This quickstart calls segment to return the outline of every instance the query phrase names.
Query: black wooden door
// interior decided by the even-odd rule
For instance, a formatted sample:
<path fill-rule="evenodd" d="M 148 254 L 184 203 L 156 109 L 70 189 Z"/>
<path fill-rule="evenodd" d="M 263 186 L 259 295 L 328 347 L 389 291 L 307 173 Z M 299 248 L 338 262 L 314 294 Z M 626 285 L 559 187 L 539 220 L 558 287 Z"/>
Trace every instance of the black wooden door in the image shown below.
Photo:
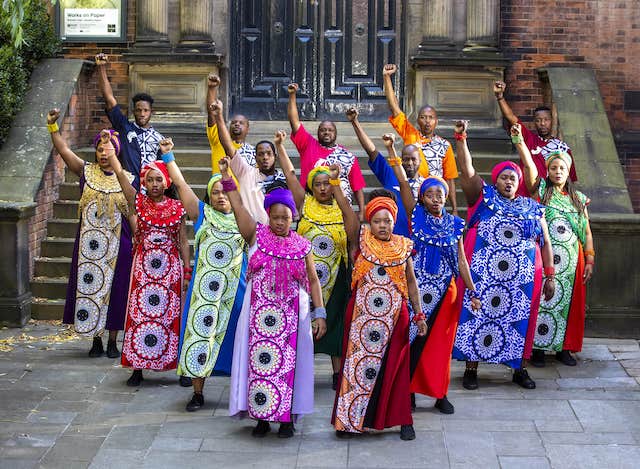
<path fill-rule="evenodd" d="M 293 81 L 299 83 L 298 103 L 302 119 L 342 119 L 346 108 L 357 105 L 364 120 L 383 120 L 388 114 L 382 86 L 381 69 L 385 63 L 400 63 L 399 86 L 404 85 L 402 0 L 232 0 L 232 38 L 230 52 L 232 112 L 244 114 L 253 119 L 286 119 L 287 85 Z"/>

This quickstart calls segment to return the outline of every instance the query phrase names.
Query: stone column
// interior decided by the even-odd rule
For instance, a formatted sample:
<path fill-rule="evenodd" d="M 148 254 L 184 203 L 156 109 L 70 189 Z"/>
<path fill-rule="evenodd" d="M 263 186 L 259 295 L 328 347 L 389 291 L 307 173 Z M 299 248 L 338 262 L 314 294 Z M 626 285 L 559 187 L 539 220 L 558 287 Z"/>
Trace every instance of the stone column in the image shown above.
<path fill-rule="evenodd" d="M 213 29 L 214 9 L 213 0 L 180 0 L 180 40 L 179 47 L 185 47 L 201 49 L 204 48 L 212 49 L 214 47 L 213 34 Z"/>
<path fill-rule="evenodd" d="M 477 49 L 486 50 L 498 50 L 499 44 L 500 3 L 499 0 L 468 0 L 467 5 L 466 19 L 467 29 L 467 39 L 465 47 L 473 50 Z"/>
<path fill-rule="evenodd" d="M 136 41 L 135 45 L 139 47 L 169 47 L 168 24 L 168 0 L 137 0 L 136 5 Z"/>
<path fill-rule="evenodd" d="M 454 46 L 453 16 L 454 5 L 451 0 L 426 0 L 423 15 L 423 28 L 424 34 L 422 42 L 418 49 L 448 48 Z"/>

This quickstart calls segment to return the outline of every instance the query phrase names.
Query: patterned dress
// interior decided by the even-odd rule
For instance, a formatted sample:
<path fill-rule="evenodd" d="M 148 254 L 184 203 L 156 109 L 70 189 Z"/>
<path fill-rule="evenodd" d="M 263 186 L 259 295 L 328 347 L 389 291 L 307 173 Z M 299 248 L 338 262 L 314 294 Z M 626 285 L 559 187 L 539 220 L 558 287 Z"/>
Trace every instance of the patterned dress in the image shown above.
<path fill-rule="evenodd" d="M 168 370 L 176 368 L 178 356 L 178 348 L 180 329 L 180 317 L 183 276 L 183 263 L 180 257 L 180 227 L 185 211 L 181 202 L 170 198 L 164 198 L 163 202 L 155 203 L 147 196 L 137 193 L 135 203 L 137 218 L 137 227 L 134 238 L 134 254 L 131 277 L 125 334 L 122 353 L 122 365 L 136 369 Z"/>
<path fill-rule="evenodd" d="M 239 232 L 233 213 L 225 214 L 214 209 L 209 205 L 199 202 L 200 215 L 195 224 L 195 255 L 193 275 L 187 293 L 182 321 L 179 360 L 177 374 L 194 378 L 206 378 L 213 373 L 230 375 L 233 346 L 233 340 L 245 290 L 246 248 L 245 242 Z"/>
<path fill-rule="evenodd" d="M 347 246 L 347 240 L 342 213 L 335 199 L 330 205 L 320 203 L 312 196 L 306 193 L 302 213 L 302 217 L 298 224 L 297 232 L 311 242 L 315 266 L 322 289 L 323 301 L 327 311 L 327 333 L 319 340 L 315 342 L 315 353 L 324 353 L 334 356 L 340 356 L 342 347 L 343 323 L 345 309 L 348 301 Z"/>
<path fill-rule="evenodd" d="M 545 211 L 554 256 L 555 276 L 555 293 L 549 301 L 542 300 L 538 317 L 534 345 L 537 349 L 557 351 L 568 350 L 576 352 L 581 350 L 584 328 L 585 306 L 585 288 L 582 279 L 584 268 L 582 247 L 586 239 L 587 217 L 578 213 L 569 196 L 555 189 Z M 539 194 L 541 198 L 546 189 L 546 180 L 540 180 Z M 578 196 L 583 204 L 587 204 L 587 197 L 578 191 Z"/>
<path fill-rule="evenodd" d="M 292 231 L 285 237 L 276 236 L 267 225 L 258 224 L 255 244 L 251 247 L 247 278 L 248 283 L 242 310 L 236 331 L 232 368 L 229 410 L 232 417 L 248 417 L 274 422 L 293 422 L 301 415 L 313 412 L 313 343 L 309 310 L 308 281 L 306 270 L 305 257 L 312 250 L 309 241 Z"/>
<path fill-rule="evenodd" d="M 469 224 L 470 231 L 465 244 L 465 249 L 470 265 L 471 274 L 483 306 L 480 311 L 472 311 L 469 294 L 464 296 L 453 353 L 455 359 L 505 364 L 515 369 L 520 368 L 529 334 L 530 318 L 534 318 L 537 311 L 536 298 L 540 293 L 541 270 L 538 240 L 542 238 L 541 220 L 545 207 L 531 199 L 519 196 L 512 200 L 502 197 L 495 187 L 485 184 L 479 200 L 470 212 Z"/>
<path fill-rule="evenodd" d="M 82 194 L 79 204 L 80 224 L 73 257 L 64 316 L 64 323 L 73 324 L 76 332 L 85 336 L 100 336 L 104 330 L 121 330 L 124 324 L 126 298 L 126 286 L 117 277 L 114 289 L 114 276 L 129 276 L 131 244 L 129 226 L 125 219 L 123 226 L 123 215 L 128 215 L 128 206 L 115 174 L 104 172 L 97 163 L 89 163 L 84 166 L 81 180 Z M 133 181 L 133 176 L 127 173 L 129 180 Z"/>
<path fill-rule="evenodd" d="M 411 254 L 413 243 L 408 239 L 394 234 L 387 242 L 375 239 L 368 227 L 363 227 L 360 238 L 360 252 L 355 263 L 352 283 L 353 293 L 345 321 L 345 339 L 342 368 L 332 420 L 337 430 L 359 433 L 368 428 L 382 429 L 393 426 L 412 423 L 409 395 L 408 325 L 406 263 Z"/>

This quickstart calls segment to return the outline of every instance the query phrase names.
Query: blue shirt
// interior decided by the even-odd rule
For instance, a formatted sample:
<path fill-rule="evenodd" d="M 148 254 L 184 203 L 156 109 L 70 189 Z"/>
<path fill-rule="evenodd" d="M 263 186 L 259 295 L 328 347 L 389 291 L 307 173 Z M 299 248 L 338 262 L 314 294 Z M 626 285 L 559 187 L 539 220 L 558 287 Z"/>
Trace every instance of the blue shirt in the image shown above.
<path fill-rule="evenodd" d="M 123 167 L 135 176 L 133 186 L 139 189 L 139 179 L 142 166 L 157 159 L 159 152 L 159 143 L 163 136 L 152 127 L 144 128 L 139 126 L 134 122 L 129 121 L 122 112 L 120 105 L 116 104 L 111 110 L 105 111 L 108 117 L 114 130 L 118 131 L 120 135 L 121 151 L 121 159 Z"/>
<path fill-rule="evenodd" d="M 400 193 L 399 183 L 391 167 L 381 153 L 379 153 L 373 161 L 369 160 L 368 165 L 384 188 L 394 193 L 397 198 L 398 212 L 397 221 L 394 228 L 393 233 L 407 237 L 410 237 L 409 227 L 409 223 L 405 209 L 403 205 Z M 417 178 L 415 179 L 410 179 L 409 182 L 415 197 L 423 178 Z"/>

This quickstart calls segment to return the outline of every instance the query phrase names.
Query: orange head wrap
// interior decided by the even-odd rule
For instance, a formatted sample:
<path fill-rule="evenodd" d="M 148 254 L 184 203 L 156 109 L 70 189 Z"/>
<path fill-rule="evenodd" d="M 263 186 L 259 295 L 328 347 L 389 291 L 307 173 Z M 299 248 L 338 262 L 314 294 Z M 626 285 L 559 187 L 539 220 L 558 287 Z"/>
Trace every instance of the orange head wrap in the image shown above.
<path fill-rule="evenodd" d="M 380 196 L 372 199 L 366 206 L 365 213 L 365 217 L 369 223 L 374 214 L 380 210 L 384 209 L 389 211 L 393 218 L 395 223 L 397 219 L 398 207 L 394 200 L 388 197 Z"/>

